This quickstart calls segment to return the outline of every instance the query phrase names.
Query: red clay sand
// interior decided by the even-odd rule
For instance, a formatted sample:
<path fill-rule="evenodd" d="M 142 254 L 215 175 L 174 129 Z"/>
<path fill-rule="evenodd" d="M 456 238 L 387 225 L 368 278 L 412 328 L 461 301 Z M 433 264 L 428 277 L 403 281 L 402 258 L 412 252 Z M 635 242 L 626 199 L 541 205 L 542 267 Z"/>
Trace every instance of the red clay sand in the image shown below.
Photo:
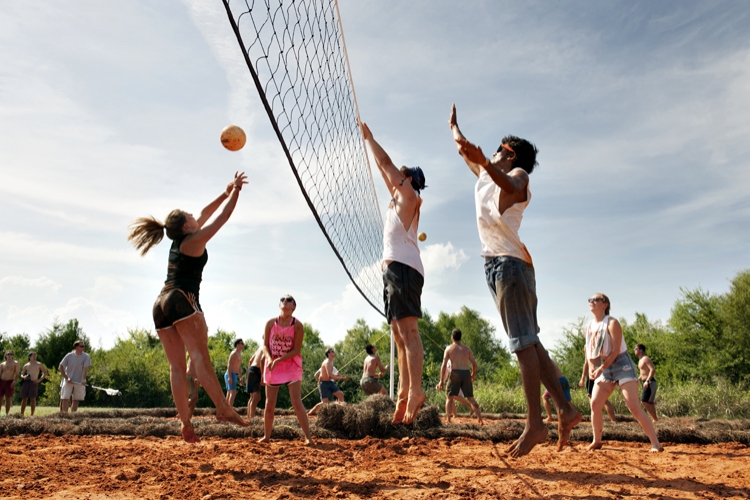
<path fill-rule="evenodd" d="M 567 498 L 750 498 L 750 447 L 734 443 L 717 445 L 667 445 L 665 454 L 647 453 L 648 444 L 606 441 L 603 450 L 593 453 L 585 452 L 585 443 L 577 443 L 558 454 L 551 440 L 535 448 L 530 455 L 514 461 L 503 453 L 510 443 L 493 443 L 468 439 L 407 439 L 319 440 L 313 449 L 302 446 L 302 441 L 275 440 L 269 445 L 259 445 L 253 440 L 207 438 L 197 445 L 187 445 L 178 438 L 40 435 L 0 438 L 0 498 L 69 499 L 174 499 L 389 498 Z"/>

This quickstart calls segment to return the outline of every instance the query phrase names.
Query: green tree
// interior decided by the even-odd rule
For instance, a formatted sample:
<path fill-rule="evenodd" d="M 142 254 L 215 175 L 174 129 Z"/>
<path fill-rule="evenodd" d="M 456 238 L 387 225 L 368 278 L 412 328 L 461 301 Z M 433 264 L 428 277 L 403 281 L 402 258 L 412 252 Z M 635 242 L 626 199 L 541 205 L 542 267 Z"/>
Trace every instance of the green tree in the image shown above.
<path fill-rule="evenodd" d="M 568 379 L 571 386 L 576 386 L 581 376 L 583 364 L 585 360 L 585 340 L 584 329 L 586 321 L 585 317 L 581 317 L 568 326 L 563 328 L 561 340 L 558 343 L 556 348 L 549 350 L 553 359 L 557 364 L 564 376 Z"/>
<path fill-rule="evenodd" d="M 390 345 L 390 327 L 385 323 L 377 330 L 367 325 L 364 319 L 358 319 L 352 328 L 348 329 L 345 338 L 334 345 L 337 356 L 336 365 L 343 376 L 349 376 L 351 381 L 336 382 L 345 395 L 345 402 L 356 403 L 365 398 L 359 386 L 363 365 L 363 361 L 366 356 L 365 347 L 368 343 L 376 346 L 380 355 L 384 357 L 383 364 L 388 365 Z M 389 378 L 384 376 L 382 383 L 387 386 Z"/>
<path fill-rule="evenodd" d="M 721 309 L 721 316 L 724 327 L 724 335 L 723 344 L 716 346 L 726 352 L 724 367 L 725 376 L 734 382 L 750 382 L 750 269 L 739 272 L 731 282 L 729 293 L 725 294 Z"/>
<path fill-rule="evenodd" d="M 79 339 L 83 341 L 87 347 L 87 351 L 91 349 L 90 339 L 81 328 L 77 319 L 71 319 L 65 324 L 55 321 L 51 329 L 40 335 L 37 341 L 35 349 L 37 353 L 39 361 L 43 363 L 49 368 L 57 368 L 66 354 L 72 351 L 74 342 Z"/>

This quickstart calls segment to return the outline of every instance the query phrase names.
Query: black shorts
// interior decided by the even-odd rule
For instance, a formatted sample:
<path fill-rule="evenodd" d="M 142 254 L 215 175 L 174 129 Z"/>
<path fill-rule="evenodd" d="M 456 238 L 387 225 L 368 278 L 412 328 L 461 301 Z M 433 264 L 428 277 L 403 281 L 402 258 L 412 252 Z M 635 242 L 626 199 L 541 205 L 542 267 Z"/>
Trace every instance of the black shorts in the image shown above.
<path fill-rule="evenodd" d="M 461 370 L 453 369 L 451 372 L 448 385 L 448 396 L 458 396 L 459 392 L 463 392 L 463 396 L 467 398 L 473 397 L 473 384 L 470 370 Z"/>
<path fill-rule="evenodd" d="M 587 379 L 586 384 L 586 388 L 588 396 L 590 399 L 592 397 L 593 389 L 595 384 L 595 380 L 588 378 Z"/>
<path fill-rule="evenodd" d="M 192 292 L 188 292 L 178 289 L 173 289 L 161 293 L 157 298 L 154 304 L 152 311 L 155 327 L 157 330 L 166 328 L 172 326 L 174 322 L 187 317 L 197 312 L 202 312 L 198 299 Z"/>
<path fill-rule="evenodd" d="M 260 368 L 254 366 L 250 366 L 247 371 L 246 376 L 246 391 L 251 394 L 256 392 L 260 392 L 261 374 Z"/>
<path fill-rule="evenodd" d="M 385 312 L 388 323 L 393 319 L 399 320 L 408 317 L 422 318 L 421 303 L 421 295 L 424 282 L 423 276 L 415 269 L 405 264 L 393 261 L 389 264 L 383 274 Z"/>

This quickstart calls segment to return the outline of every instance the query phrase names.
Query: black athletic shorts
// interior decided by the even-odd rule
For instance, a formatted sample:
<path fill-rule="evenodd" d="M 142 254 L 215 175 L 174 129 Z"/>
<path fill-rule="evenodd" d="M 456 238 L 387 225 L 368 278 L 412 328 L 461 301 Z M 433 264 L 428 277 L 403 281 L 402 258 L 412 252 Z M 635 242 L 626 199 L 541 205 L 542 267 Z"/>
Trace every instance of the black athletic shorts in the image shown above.
<path fill-rule="evenodd" d="M 590 399 L 592 397 L 594 385 L 595 385 L 595 380 L 588 378 L 587 379 L 586 384 L 586 388 L 588 396 Z"/>
<path fill-rule="evenodd" d="M 463 392 L 463 396 L 467 398 L 473 397 L 473 384 L 470 370 L 461 370 L 453 369 L 451 372 L 448 385 L 448 396 L 458 396 L 459 392 Z"/>
<path fill-rule="evenodd" d="M 405 264 L 393 261 L 389 264 L 383 274 L 385 311 L 388 323 L 393 319 L 398 320 L 413 316 L 422 318 L 421 303 L 421 295 L 424 282 L 423 276 L 415 269 Z"/>
<path fill-rule="evenodd" d="M 246 391 L 250 394 L 257 392 L 260 392 L 261 377 L 261 373 L 260 368 L 254 366 L 250 366 L 247 371 L 246 376 Z"/>
<path fill-rule="evenodd" d="M 152 311 L 155 327 L 158 330 L 172 326 L 174 322 L 187 317 L 196 312 L 202 312 L 197 298 L 192 292 L 188 292 L 178 289 L 173 289 L 161 293 L 157 298 L 154 304 Z"/>

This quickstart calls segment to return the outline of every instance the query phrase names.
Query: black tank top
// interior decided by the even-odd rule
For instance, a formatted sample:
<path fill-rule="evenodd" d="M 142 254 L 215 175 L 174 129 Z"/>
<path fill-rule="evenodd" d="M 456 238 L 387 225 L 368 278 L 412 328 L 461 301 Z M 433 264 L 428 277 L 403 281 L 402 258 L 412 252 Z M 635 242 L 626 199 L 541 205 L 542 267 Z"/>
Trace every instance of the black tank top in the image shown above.
<path fill-rule="evenodd" d="M 180 246 L 185 237 L 173 241 L 169 254 L 167 278 L 163 287 L 162 292 L 177 288 L 186 292 L 192 292 L 197 299 L 199 295 L 200 284 L 202 279 L 202 271 L 206 264 L 208 259 L 207 249 L 200 257 L 194 257 L 186 255 L 180 252 Z"/>

